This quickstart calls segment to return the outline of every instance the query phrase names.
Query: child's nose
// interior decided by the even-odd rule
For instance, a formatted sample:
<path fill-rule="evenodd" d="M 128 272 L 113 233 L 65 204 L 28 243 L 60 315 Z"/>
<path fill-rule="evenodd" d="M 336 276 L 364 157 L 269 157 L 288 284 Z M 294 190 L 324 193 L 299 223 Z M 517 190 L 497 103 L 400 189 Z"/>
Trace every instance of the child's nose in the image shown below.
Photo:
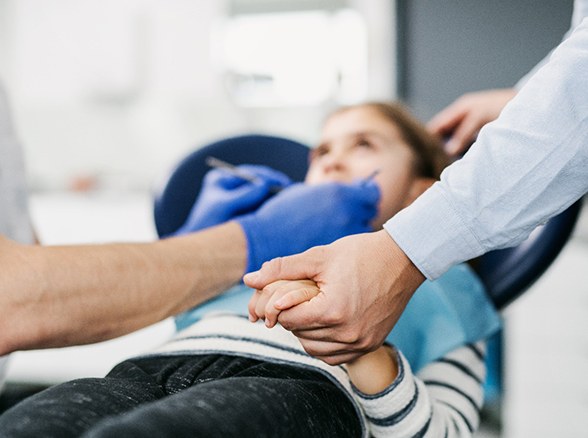
<path fill-rule="evenodd" d="M 345 154 L 340 152 L 335 152 L 329 154 L 323 162 L 324 166 L 324 171 L 327 173 L 344 169 L 345 165 Z"/>

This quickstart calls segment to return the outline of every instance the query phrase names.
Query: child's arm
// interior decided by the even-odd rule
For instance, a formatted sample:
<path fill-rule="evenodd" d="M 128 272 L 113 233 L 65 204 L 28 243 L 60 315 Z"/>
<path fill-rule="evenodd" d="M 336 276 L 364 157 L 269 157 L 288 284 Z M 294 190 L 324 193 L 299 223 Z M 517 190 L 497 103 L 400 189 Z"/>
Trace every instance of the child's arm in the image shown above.
<path fill-rule="evenodd" d="M 354 388 L 357 398 L 361 404 L 369 422 L 370 434 L 375 437 L 408 436 L 448 437 L 448 438 L 471 437 L 479 426 L 479 414 L 483 401 L 483 383 L 485 375 L 484 356 L 484 342 L 458 348 L 444 357 L 427 365 L 415 376 L 412 372 L 408 363 L 400 352 L 394 351 L 398 365 L 398 374 L 394 382 L 382 391 L 375 394 L 365 393 L 358 387 Z"/>
<path fill-rule="evenodd" d="M 366 354 L 344 365 L 347 370 L 350 378 L 356 389 L 365 394 L 371 395 L 379 393 L 387 389 L 396 380 L 398 373 L 398 365 L 395 352 L 391 346 L 384 345 L 374 351 Z"/>

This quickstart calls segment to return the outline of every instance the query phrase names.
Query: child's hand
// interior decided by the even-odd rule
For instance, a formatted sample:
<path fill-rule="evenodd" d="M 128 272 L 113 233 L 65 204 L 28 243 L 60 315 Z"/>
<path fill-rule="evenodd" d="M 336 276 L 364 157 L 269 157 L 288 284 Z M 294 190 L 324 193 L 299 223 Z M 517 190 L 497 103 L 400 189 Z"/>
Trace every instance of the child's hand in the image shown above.
<path fill-rule="evenodd" d="M 251 298 L 248 306 L 249 314 L 249 318 L 253 323 L 259 319 L 265 319 L 266 327 L 271 328 L 277 324 L 278 316 L 280 312 L 310 300 L 321 292 L 314 281 L 310 280 L 300 280 L 292 281 L 280 280 L 266 286 L 263 290 L 257 290 Z"/>

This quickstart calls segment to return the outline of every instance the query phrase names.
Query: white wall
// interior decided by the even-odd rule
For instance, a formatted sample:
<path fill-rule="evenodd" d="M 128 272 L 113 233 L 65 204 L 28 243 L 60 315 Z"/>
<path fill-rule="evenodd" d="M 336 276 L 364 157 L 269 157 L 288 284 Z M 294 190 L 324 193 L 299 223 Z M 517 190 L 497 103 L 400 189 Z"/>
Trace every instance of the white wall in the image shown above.
<path fill-rule="evenodd" d="M 4 2 L 11 14 L 10 54 L 4 73 L 13 102 L 19 131 L 26 150 L 30 174 L 36 188 L 62 188 L 66 179 L 81 174 L 118 174 L 141 184 L 191 146 L 206 139 L 224 135 L 227 131 L 245 129 L 244 119 L 227 100 L 218 77 L 214 75 L 210 57 L 210 27 L 223 13 L 223 2 L 211 0 L 134 1 L 58 0 L 17 0 Z"/>
<path fill-rule="evenodd" d="M 35 190 L 64 189 L 75 177 L 96 175 L 103 184 L 143 188 L 188 150 L 207 141 L 236 133 L 258 131 L 287 135 L 306 142 L 314 142 L 324 114 L 336 103 L 331 98 L 313 105 L 296 105 L 288 107 L 242 108 L 227 94 L 226 78 L 218 61 L 223 51 L 215 37 L 215 32 L 227 18 L 228 0 L 0 0 L 0 77 L 4 78 L 13 103 L 16 123 L 25 148 L 31 183 Z M 391 85 L 393 40 L 388 41 L 392 17 L 387 0 L 371 0 L 363 2 L 351 2 L 364 16 L 378 17 L 377 24 L 367 27 L 369 80 L 363 97 L 392 97 Z M 298 29 L 298 35 L 304 35 L 304 29 Z"/>

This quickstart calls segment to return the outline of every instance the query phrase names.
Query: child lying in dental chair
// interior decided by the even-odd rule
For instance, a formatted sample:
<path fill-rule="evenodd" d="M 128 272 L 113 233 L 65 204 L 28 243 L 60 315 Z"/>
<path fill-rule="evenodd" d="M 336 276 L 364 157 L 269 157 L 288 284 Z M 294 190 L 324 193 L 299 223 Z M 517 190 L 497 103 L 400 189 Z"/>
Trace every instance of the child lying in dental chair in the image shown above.
<path fill-rule="evenodd" d="M 277 282 L 260 294 L 240 285 L 176 318 L 179 331 L 175 337 L 152 353 L 120 363 L 105 378 L 76 380 L 52 388 L 19 404 L 0 419 L 0 435 L 5 436 L 140 436 L 176 437 L 209 436 L 471 436 L 478 426 L 483 397 L 484 365 L 484 339 L 498 328 L 499 320 L 474 273 L 462 264 L 434 282 L 426 282 L 415 295 L 384 346 L 344 366 L 331 366 L 307 354 L 294 335 L 275 323 L 280 312 L 311 299 L 320 299 L 320 289 L 312 282 Z M 305 184 L 341 183 L 369 193 L 378 209 L 371 223 L 378 230 L 387 219 L 412 202 L 437 179 L 447 160 L 439 143 L 399 106 L 381 103 L 369 103 L 339 109 L 326 120 L 319 145 L 312 150 Z M 268 326 L 248 320 L 265 319 Z M 206 183 L 200 198 L 206 194 Z"/>

